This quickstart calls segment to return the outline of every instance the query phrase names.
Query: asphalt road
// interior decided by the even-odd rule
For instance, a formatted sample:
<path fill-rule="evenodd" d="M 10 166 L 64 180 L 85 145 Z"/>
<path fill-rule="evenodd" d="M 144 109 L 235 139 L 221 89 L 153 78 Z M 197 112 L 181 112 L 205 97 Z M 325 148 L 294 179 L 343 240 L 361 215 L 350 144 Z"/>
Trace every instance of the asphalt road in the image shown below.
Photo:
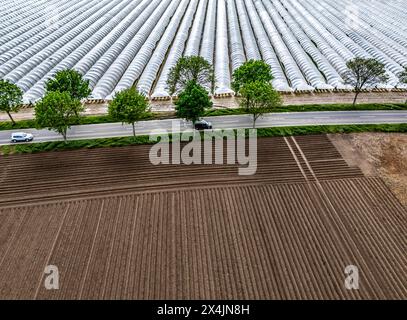
<path fill-rule="evenodd" d="M 258 120 L 256 125 L 258 128 L 265 127 L 275 127 L 294 126 L 317 125 L 362 124 L 394 124 L 407 123 L 407 111 L 345 111 L 335 112 L 326 111 L 322 112 L 305 112 L 268 114 Z M 131 125 L 123 125 L 120 123 L 110 123 L 106 124 L 100 124 L 73 126 L 68 133 L 68 139 L 87 139 L 128 136 L 132 135 L 132 129 Z M 148 135 L 154 130 L 166 130 L 169 132 L 191 129 L 191 124 L 186 124 L 181 120 L 154 120 L 140 122 L 136 124 L 136 135 Z M 225 129 L 252 128 L 252 117 L 249 115 L 237 115 L 235 116 L 228 116 L 208 117 L 204 118 L 212 123 L 214 129 Z M 34 134 L 34 142 L 40 142 L 57 141 L 62 140 L 61 136 L 54 132 L 47 130 L 26 129 L 22 130 L 12 130 L 0 131 L 0 145 L 11 144 L 10 138 L 12 132 L 22 131 Z"/>

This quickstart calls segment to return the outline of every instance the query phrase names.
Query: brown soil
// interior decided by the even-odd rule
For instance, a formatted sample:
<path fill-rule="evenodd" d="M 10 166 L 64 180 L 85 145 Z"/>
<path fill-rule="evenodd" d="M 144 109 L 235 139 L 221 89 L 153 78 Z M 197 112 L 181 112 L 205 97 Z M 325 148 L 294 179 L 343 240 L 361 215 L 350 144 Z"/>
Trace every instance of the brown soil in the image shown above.
<path fill-rule="evenodd" d="M 331 135 L 330 138 L 349 164 L 359 166 L 366 176 L 377 176 L 383 179 L 396 196 L 402 202 L 404 206 L 407 206 L 407 134 L 385 133 L 362 133 L 360 134 L 336 135 Z"/>
<path fill-rule="evenodd" d="M 0 157 L 0 299 L 326 299 L 407 299 L 406 211 L 380 179 L 365 177 L 357 167 L 347 164 L 326 136 L 308 136 L 264 139 L 259 140 L 259 171 L 251 177 L 238 176 L 236 166 L 152 166 L 148 159 L 148 147 L 142 146 Z M 349 265 L 357 265 L 360 271 L 360 290 L 348 291 L 344 285 L 344 268 Z M 60 290 L 46 290 L 44 270 L 46 265 L 57 265 L 60 275 Z"/>

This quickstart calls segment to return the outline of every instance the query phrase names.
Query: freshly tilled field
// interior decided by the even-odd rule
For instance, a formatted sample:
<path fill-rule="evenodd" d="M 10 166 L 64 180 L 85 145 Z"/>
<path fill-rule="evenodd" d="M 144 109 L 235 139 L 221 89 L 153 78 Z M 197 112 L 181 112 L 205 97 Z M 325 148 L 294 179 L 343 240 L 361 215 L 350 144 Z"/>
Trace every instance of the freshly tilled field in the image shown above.
<path fill-rule="evenodd" d="M 309 160 L 315 168 L 315 174 L 324 179 L 362 176 L 360 170 L 349 167 L 326 137 L 318 136 L 298 139 L 295 144 L 291 139 L 273 138 L 259 139 L 257 158 L 257 174 L 253 176 L 238 176 L 239 164 L 226 165 L 226 147 L 224 151 L 224 165 L 161 165 L 155 166 L 150 162 L 149 155 L 150 146 L 126 147 L 110 149 L 98 149 L 11 156 L 0 158 L 0 204 L 27 203 L 43 198 L 49 200 L 53 198 L 57 199 L 75 196 L 106 194 L 117 191 L 121 192 L 184 188 L 200 186 L 257 183 L 288 183 L 303 182 L 314 179 L 297 148 L 311 148 L 314 153 Z M 300 168 L 296 161 L 303 164 Z M 170 147 L 170 160 L 172 157 L 172 152 Z"/>
<path fill-rule="evenodd" d="M 259 143 L 259 171 L 251 178 L 238 177 L 237 166 L 150 166 L 147 146 L 14 156 L 1 159 L 0 228 L 0 298 L 59 299 L 401 299 L 407 298 L 406 211 L 380 179 L 364 177 L 358 168 L 350 168 L 325 136 L 261 139 Z M 44 286 L 44 268 L 48 265 L 57 265 L 60 273 L 60 290 L 46 290 Z M 344 285 L 345 275 L 344 270 L 347 265 L 356 265 L 360 272 L 360 290 L 348 291 Z M 10 191 L 31 190 L 29 198 L 20 199 Z M 17 162 L 25 169 L 18 175 Z"/>

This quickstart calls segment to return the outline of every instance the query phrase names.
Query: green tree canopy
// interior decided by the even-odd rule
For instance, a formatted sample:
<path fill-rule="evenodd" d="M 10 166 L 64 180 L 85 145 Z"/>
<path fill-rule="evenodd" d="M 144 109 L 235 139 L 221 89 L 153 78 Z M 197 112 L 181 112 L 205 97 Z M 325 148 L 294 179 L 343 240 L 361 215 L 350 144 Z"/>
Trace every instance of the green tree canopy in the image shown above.
<path fill-rule="evenodd" d="M 208 92 L 200 85 L 194 81 L 191 81 L 187 83 L 185 90 L 181 92 L 178 99 L 175 104 L 176 113 L 177 117 L 191 121 L 194 125 L 204 114 L 206 109 L 210 109 L 212 106 L 212 102 L 208 95 Z"/>
<path fill-rule="evenodd" d="M 79 113 L 83 111 L 84 109 L 79 100 L 73 98 L 66 92 L 49 92 L 39 101 L 35 104 L 35 118 L 39 127 L 43 127 L 57 132 L 63 136 L 65 143 L 67 140 L 67 130 L 74 124 L 79 123 L 80 118 Z"/>
<path fill-rule="evenodd" d="M 232 78 L 232 88 L 236 93 L 240 93 L 240 89 L 245 85 L 249 83 L 257 81 L 261 82 L 270 83 L 273 78 L 271 68 L 268 64 L 263 61 L 259 60 L 249 60 L 241 66 L 234 71 Z"/>
<path fill-rule="evenodd" d="M 89 87 L 89 80 L 84 80 L 82 76 L 78 71 L 70 69 L 66 69 L 68 70 L 63 70 L 56 73 L 55 77 L 47 81 L 45 85 L 46 89 L 46 92 L 67 92 L 74 99 L 80 100 L 86 98 L 91 94 L 91 90 Z"/>
<path fill-rule="evenodd" d="M 148 111 L 149 105 L 144 95 L 140 94 L 137 90 L 133 88 L 129 88 L 122 91 L 118 92 L 110 103 L 108 109 L 109 115 L 114 119 L 123 123 L 132 124 L 133 130 L 133 136 L 135 136 L 135 123 L 141 120 L 147 115 Z"/>
<path fill-rule="evenodd" d="M 399 76 L 400 82 L 406 84 L 407 84 L 407 68 L 406 66 L 404 72 L 402 72 Z"/>
<path fill-rule="evenodd" d="M 180 58 L 175 66 L 171 68 L 168 77 L 167 84 L 169 92 L 172 95 L 185 89 L 187 85 L 191 80 L 203 87 L 207 87 L 213 90 L 214 82 L 214 73 L 213 66 L 206 60 L 202 57 L 198 56 L 188 56 Z"/>
<path fill-rule="evenodd" d="M 356 105 L 357 99 L 360 93 L 365 87 L 377 85 L 379 83 L 385 83 L 388 81 L 388 77 L 386 74 L 385 66 L 381 63 L 375 59 L 366 59 L 357 57 L 347 62 L 347 66 L 349 70 L 344 74 L 345 83 L 353 86 L 356 94 L 352 105 Z"/>
<path fill-rule="evenodd" d="M 248 113 L 252 114 L 253 118 L 253 128 L 257 127 L 256 126 L 256 121 L 262 116 L 266 113 L 273 112 L 274 109 L 282 105 L 280 94 L 270 85 L 272 84 L 261 81 L 256 81 L 254 82 L 250 82 L 246 84 L 240 88 L 241 98 L 241 107 L 245 109 Z"/>
<path fill-rule="evenodd" d="M 0 111 L 6 112 L 14 126 L 15 122 L 10 112 L 18 112 L 22 105 L 23 93 L 21 89 L 16 85 L 6 80 L 0 79 Z"/>

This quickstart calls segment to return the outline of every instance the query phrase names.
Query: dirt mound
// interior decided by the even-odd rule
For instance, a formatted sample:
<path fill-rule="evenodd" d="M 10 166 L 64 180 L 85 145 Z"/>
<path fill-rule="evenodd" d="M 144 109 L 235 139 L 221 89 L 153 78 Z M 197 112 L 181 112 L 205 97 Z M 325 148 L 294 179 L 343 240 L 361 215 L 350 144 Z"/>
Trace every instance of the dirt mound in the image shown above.
<path fill-rule="evenodd" d="M 378 176 L 382 178 L 404 206 L 407 206 L 407 134 L 388 133 L 362 133 L 358 134 L 338 135 L 331 135 L 330 137 L 347 162 L 352 165 L 357 165 L 361 168 L 365 175 L 372 176 Z"/>

